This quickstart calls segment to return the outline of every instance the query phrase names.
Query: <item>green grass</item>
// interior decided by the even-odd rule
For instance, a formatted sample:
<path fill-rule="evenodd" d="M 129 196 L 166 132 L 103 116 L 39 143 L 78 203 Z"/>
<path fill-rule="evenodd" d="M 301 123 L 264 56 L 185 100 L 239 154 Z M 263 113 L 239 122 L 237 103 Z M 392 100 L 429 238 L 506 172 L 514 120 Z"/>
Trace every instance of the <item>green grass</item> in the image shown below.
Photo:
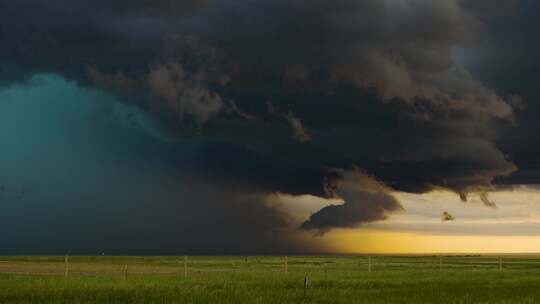
<path fill-rule="evenodd" d="M 540 303 L 540 256 L 504 256 L 503 272 L 499 271 L 499 260 L 496 256 L 444 257 L 442 270 L 439 270 L 439 258 L 434 256 L 399 256 L 395 257 L 379 256 L 372 258 L 372 272 L 368 272 L 367 257 L 288 257 L 288 274 L 285 274 L 284 257 L 188 257 L 188 277 L 184 278 L 184 257 L 69 257 L 69 275 L 65 278 L 64 257 L 0 257 L 0 303 Z M 306 297 L 303 286 L 305 275 L 309 280 Z M 127 278 L 124 270 L 128 266 Z"/>

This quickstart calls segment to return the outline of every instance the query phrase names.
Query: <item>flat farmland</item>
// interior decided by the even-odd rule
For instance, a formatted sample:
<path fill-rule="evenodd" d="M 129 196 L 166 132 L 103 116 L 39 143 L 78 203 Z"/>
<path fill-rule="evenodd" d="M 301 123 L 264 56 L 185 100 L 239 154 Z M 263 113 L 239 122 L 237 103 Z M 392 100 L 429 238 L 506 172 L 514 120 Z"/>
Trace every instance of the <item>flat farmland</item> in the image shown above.
<path fill-rule="evenodd" d="M 139 256 L 30 256 L 0 257 L 0 303 L 540 303 L 540 255 L 470 255 L 464 256 L 446 255 L 442 256 L 235 256 L 228 257 L 196 256 Z"/>

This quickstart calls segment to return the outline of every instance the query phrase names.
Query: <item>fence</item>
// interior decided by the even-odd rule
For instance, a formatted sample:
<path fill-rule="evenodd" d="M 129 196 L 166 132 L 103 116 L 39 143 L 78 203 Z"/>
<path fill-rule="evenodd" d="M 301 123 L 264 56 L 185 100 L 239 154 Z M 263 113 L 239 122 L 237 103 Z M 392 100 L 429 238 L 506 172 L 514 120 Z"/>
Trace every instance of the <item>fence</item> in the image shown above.
<path fill-rule="evenodd" d="M 324 256 L 250 256 L 212 257 L 208 256 L 152 257 L 136 257 L 102 256 L 90 257 L 86 256 L 40 257 L 0 257 L 0 273 L 74 276 L 79 275 L 102 276 L 110 275 L 125 277 L 141 275 L 188 277 L 224 273 L 238 274 L 243 273 L 291 274 L 328 273 L 337 272 L 344 273 L 398 271 L 451 271 L 455 270 L 488 271 L 509 271 L 527 269 L 540 269 L 540 256 L 525 255 L 521 256 L 511 255 L 497 256 L 464 255 L 428 256 L 340 256 L 336 257 Z"/>

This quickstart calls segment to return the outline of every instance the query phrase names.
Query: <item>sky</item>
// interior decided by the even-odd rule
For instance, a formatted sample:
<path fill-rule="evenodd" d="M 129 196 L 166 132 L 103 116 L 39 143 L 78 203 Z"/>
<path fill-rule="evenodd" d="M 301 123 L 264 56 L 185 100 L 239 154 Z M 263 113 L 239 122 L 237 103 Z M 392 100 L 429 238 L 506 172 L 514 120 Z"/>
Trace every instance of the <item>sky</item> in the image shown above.
<path fill-rule="evenodd" d="M 497 252 L 540 252 L 540 132 L 537 75 L 539 46 L 536 37 L 540 4 L 531 0 L 302 0 L 293 2 L 282 0 L 158 0 L 108 1 L 20 0 L 0 2 L 0 225 L 0 254 L 260 254 Z"/>

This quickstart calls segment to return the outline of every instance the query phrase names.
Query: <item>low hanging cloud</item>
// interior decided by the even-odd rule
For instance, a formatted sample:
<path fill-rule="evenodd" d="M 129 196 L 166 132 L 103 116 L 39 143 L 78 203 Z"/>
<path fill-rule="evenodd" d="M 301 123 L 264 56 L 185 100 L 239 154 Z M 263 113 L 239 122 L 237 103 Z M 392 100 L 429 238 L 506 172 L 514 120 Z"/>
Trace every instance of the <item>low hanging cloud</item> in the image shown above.
<path fill-rule="evenodd" d="M 351 228 L 356 227 L 362 224 L 386 219 L 390 212 L 403 211 L 402 207 L 395 197 L 391 194 L 389 189 L 380 182 L 360 171 L 356 168 L 355 170 L 346 172 L 339 172 L 341 178 L 328 188 L 333 197 L 343 199 L 344 203 L 341 205 L 331 205 L 323 208 L 310 216 L 310 218 L 301 225 L 301 229 L 312 230 L 316 230 L 322 233 L 334 228 Z"/>
<path fill-rule="evenodd" d="M 441 222 L 446 223 L 444 222 L 455 221 L 455 217 L 453 215 L 446 211 L 444 211 L 441 216 Z"/>
<path fill-rule="evenodd" d="M 497 207 L 496 203 L 492 201 L 488 198 L 488 194 L 485 192 L 483 192 L 479 194 L 479 197 L 483 204 L 488 207 L 493 208 L 497 208 Z"/>

